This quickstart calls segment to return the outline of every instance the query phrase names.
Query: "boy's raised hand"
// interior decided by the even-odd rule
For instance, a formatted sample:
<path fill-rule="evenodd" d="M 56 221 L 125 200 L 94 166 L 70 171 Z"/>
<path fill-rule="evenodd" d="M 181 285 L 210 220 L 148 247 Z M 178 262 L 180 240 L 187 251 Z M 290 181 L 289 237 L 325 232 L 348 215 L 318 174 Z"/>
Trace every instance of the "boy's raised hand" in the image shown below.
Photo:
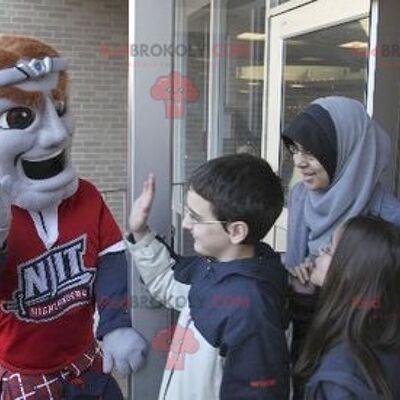
<path fill-rule="evenodd" d="M 129 225 L 130 229 L 134 236 L 136 240 L 140 240 L 144 236 L 148 230 L 147 222 L 151 209 L 155 194 L 155 177 L 153 173 L 150 173 L 147 178 L 144 182 L 142 191 L 138 198 L 133 203 L 129 220 Z"/>

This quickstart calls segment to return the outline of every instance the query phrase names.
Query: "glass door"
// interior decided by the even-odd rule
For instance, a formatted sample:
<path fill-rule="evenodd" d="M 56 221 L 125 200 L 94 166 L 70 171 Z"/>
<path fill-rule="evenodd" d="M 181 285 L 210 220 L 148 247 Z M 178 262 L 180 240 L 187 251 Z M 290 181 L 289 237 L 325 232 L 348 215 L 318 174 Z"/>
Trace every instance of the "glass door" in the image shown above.
<path fill-rule="evenodd" d="M 216 138 L 218 155 L 237 153 L 248 153 L 261 156 L 262 114 L 264 78 L 264 52 L 266 36 L 265 31 L 265 0 L 223 0 L 221 4 L 221 42 L 214 45 L 214 54 L 219 63 L 219 82 L 220 88 L 217 105 L 218 109 L 218 122 L 215 134 L 219 134 Z"/>
<path fill-rule="evenodd" d="M 178 0 L 175 4 L 175 43 L 174 48 L 178 50 L 174 58 L 174 72 L 176 77 L 173 87 L 178 99 L 180 90 L 188 95 L 185 104 L 185 108 L 172 116 L 173 146 L 173 166 L 172 199 L 173 234 L 175 250 L 181 254 L 190 255 L 192 251 L 192 241 L 187 232 L 182 229 L 183 206 L 186 183 L 195 168 L 207 160 L 208 138 L 207 128 L 208 120 L 210 37 L 210 1 L 205 0 L 197 1 Z"/>
<path fill-rule="evenodd" d="M 265 23 L 265 0 L 175 0 L 175 48 L 172 85 L 172 91 L 176 99 L 180 98 L 179 89 L 185 96 L 185 107 L 175 101 L 170 113 L 173 135 L 173 202 L 172 206 L 174 247 L 181 254 L 189 255 L 193 253 L 191 236 L 182 228 L 182 218 L 185 188 L 185 184 L 195 168 L 209 159 L 225 154 L 245 152 L 261 156 L 264 73 Z"/>
<path fill-rule="evenodd" d="M 285 189 L 285 197 L 297 178 L 293 173 L 292 159 L 280 142 L 280 133 L 294 117 L 316 98 L 331 95 L 341 95 L 351 97 L 366 103 L 367 73 L 368 60 L 370 0 L 334 0 L 319 0 L 283 14 L 271 17 L 270 24 L 270 51 L 269 55 L 267 113 L 264 135 L 265 139 L 264 154 L 274 169 L 280 173 Z M 286 251 L 286 234 L 287 210 L 286 207 L 267 239 L 277 251 Z"/>

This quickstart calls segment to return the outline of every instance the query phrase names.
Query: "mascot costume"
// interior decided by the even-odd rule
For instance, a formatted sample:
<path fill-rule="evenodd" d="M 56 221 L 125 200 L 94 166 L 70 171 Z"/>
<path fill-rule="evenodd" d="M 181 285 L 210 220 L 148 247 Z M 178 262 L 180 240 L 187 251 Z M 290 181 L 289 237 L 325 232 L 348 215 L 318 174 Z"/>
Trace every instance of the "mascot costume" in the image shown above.
<path fill-rule="evenodd" d="M 122 400 L 121 390 L 109 373 L 114 368 L 122 374 L 137 370 L 143 361 L 146 344 L 143 338 L 132 328 L 127 299 L 127 261 L 123 239 L 115 221 L 100 194 L 92 184 L 77 177 L 70 158 L 74 125 L 68 102 L 68 89 L 67 62 L 51 47 L 35 39 L 15 36 L 0 36 L 0 243 L 3 259 L 0 281 L 0 377 L 2 400 L 21 399 L 91 399 Z M 93 317 L 96 305 L 99 313 L 99 321 L 95 337 L 93 330 Z M 102 341 L 102 349 L 98 346 L 96 338 Z"/>

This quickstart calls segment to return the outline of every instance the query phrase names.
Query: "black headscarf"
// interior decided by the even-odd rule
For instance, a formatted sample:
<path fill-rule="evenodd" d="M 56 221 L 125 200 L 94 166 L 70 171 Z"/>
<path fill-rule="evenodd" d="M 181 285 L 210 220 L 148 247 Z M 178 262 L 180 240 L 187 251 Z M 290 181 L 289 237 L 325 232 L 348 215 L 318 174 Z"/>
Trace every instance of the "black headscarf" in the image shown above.
<path fill-rule="evenodd" d="M 283 132 L 282 138 L 286 146 L 295 142 L 299 144 L 306 150 L 312 153 L 324 168 L 327 172 L 331 183 L 334 177 L 337 163 L 337 140 L 335 127 L 328 111 L 316 104 L 312 104 L 296 117 Z"/>

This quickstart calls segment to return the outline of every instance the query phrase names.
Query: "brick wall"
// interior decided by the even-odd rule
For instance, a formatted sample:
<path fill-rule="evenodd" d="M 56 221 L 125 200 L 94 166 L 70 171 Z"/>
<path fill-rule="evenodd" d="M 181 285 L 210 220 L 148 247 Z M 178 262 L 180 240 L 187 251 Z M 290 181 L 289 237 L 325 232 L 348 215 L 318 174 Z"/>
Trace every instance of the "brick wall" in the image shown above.
<path fill-rule="evenodd" d="M 89 179 L 102 191 L 120 226 L 124 229 L 127 186 L 127 84 L 128 62 L 128 0 L 0 0 L 0 33 L 10 33 L 33 36 L 43 40 L 57 48 L 70 62 L 70 75 L 72 83 L 71 94 L 71 105 L 76 118 L 77 126 L 72 154 L 75 165 L 81 176 Z"/>

